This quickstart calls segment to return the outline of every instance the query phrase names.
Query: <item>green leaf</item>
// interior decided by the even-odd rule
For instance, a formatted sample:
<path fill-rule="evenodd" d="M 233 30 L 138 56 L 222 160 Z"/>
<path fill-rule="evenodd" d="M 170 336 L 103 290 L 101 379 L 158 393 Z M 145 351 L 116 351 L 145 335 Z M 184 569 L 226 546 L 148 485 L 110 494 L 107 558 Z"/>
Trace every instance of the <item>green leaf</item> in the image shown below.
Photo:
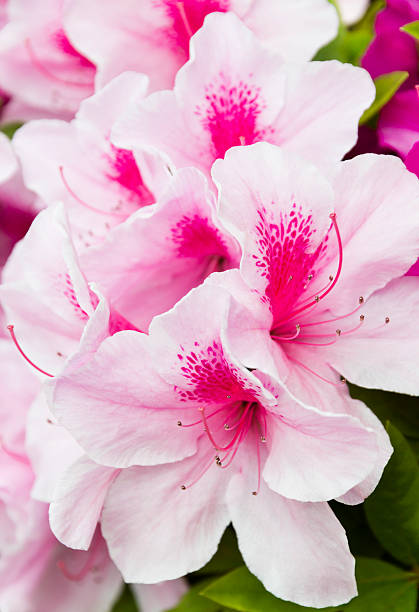
<path fill-rule="evenodd" d="M 416 576 L 384 561 L 373 559 L 358 558 L 356 566 L 356 573 L 359 595 L 345 606 L 334 608 L 336 610 L 342 609 L 346 612 L 416 612 L 417 592 Z"/>
<path fill-rule="evenodd" d="M 169 612 L 218 612 L 222 609 L 219 603 L 210 600 L 200 595 L 201 590 L 211 583 L 211 579 L 207 579 L 196 584 L 192 587 L 189 590 L 183 597 L 177 606 L 171 609 Z"/>
<path fill-rule="evenodd" d="M 419 40 L 419 21 L 415 21 L 401 27 L 400 29 L 413 37 L 417 40 Z"/>
<path fill-rule="evenodd" d="M 314 60 L 321 61 L 336 59 L 342 62 L 358 65 L 361 57 L 365 51 L 373 35 L 366 29 L 360 29 L 350 30 L 341 24 L 336 38 L 323 48 L 315 55 Z"/>
<path fill-rule="evenodd" d="M 419 398 L 400 394 L 361 388 L 351 384 L 349 387 L 351 395 L 354 399 L 359 399 L 368 405 L 371 410 L 376 414 L 383 424 L 390 420 L 404 435 L 415 438 L 419 438 Z"/>
<path fill-rule="evenodd" d="M 329 503 L 334 513 L 345 530 L 350 544 L 350 548 L 353 555 L 363 557 L 382 557 L 384 550 L 373 534 L 367 522 L 364 510 L 363 505 L 359 505 L 351 506 L 333 501 Z"/>
<path fill-rule="evenodd" d="M 0 126 L 0 131 L 4 133 L 9 139 L 12 139 L 15 133 L 23 124 L 22 122 L 14 122 L 10 123 L 4 124 Z"/>
<path fill-rule="evenodd" d="M 356 568 L 356 573 L 359 595 L 348 604 L 324 609 L 325 612 L 339 611 L 352 612 L 415 612 L 417 596 L 415 576 L 381 560 L 358 558 Z M 242 612 L 303 612 L 315 609 L 300 606 L 276 598 L 265 590 L 262 584 L 248 571 L 246 567 L 241 567 L 212 583 L 203 589 L 202 594 L 213 601 Z"/>
<path fill-rule="evenodd" d="M 368 521 L 372 530 L 379 541 L 388 552 L 395 558 L 409 566 L 419 565 L 419 467 L 415 454 L 404 437 L 396 427 L 389 423 L 387 428 L 394 451 L 393 455 L 385 469 L 382 479 L 374 492 L 366 501 L 364 505 Z"/>
<path fill-rule="evenodd" d="M 112 609 L 112 612 L 138 612 L 138 608 L 134 598 L 131 591 L 127 585 L 122 592 L 121 596 Z"/>
<path fill-rule="evenodd" d="M 374 80 L 376 91 L 376 96 L 374 101 L 370 107 L 365 111 L 360 120 L 360 125 L 366 124 L 374 119 L 382 108 L 388 103 L 400 87 L 409 76 L 408 72 L 404 71 L 397 71 L 382 75 L 381 75 Z"/>

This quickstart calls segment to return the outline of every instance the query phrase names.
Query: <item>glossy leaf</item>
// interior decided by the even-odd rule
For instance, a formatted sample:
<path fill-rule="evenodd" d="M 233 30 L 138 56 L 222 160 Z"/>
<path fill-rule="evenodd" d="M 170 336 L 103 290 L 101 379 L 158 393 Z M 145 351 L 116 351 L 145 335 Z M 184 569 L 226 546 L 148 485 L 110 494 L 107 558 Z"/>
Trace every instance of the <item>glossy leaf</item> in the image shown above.
<path fill-rule="evenodd" d="M 351 384 L 349 385 L 351 396 L 364 402 L 376 414 L 384 425 L 388 420 L 395 425 L 404 435 L 419 439 L 419 398 L 400 394 L 361 388 Z"/>
<path fill-rule="evenodd" d="M 23 124 L 22 122 L 13 122 L 5 124 L 4 124 L 0 126 L 0 131 L 6 135 L 9 139 L 12 139 L 15 133 Z"/>
<path fill-rule="evenodd" d="M 374 559 L 358 558 L 356 568 L 356 572 L 359 595 L 348 604 L 335 607 L 324 608 L 325 612 L 385 612 L 415 612 L 417 596 L 417 586 L 414 575 L 383 561 Z M 202 591 L 204 595 L 214 601 L 241 612 L 301 612 L 315 609 L 300 606 L 276 598 L 265 590 L 262 584 L 248 571 L 246 567 L 242 567 L 213 582 Z"/>
<path fill-rule="evenodd" d="M 201 595 L 200 592 L 212 581 L 207 579 L 198 583 L 191 587 L 187 593 L 183 597 L 177 606 L 171 609 L 169 612 L 220 612 L 223 608 L 217 603 Z"/>
<path fill-rule="evenodd" d="M 415 21 L 402 26 L 400 29 L 413 37 L 417 40 L 419 40 L 419 21 Z"/>
<path fill-rule="evenodd" d="M 366 124 L 375 118 L 383 107 L 388 103 L 404 82 L 409 76 L 408 72 L 402 71 L 396 71 L 387 74 L 381 75 L 374 80 L 376 91 L 376 96 L 372 105 L 365 111 L 360 120 L 360 125 Z"/>
<path fill-rule="evenodd" d="M 388 424 L 387 429 L 394 449 L 394 453 L 385 470 L 382 478 L 374 493 L 365 501 L 365 509 L 368 521 L 376 537 L 386 550 L 395 558 L 409 566 L 419 565 L 419 468 L 417 459 L 410 445 L 401 433 L 393 425 Z"/>
<path fill-rule="evenodd" d="M 121 596 L 112 609 L 112 612 L 138 612 L 138 608 L 134 598 L 128 586 L 126 586 L 121 595 Z"/>

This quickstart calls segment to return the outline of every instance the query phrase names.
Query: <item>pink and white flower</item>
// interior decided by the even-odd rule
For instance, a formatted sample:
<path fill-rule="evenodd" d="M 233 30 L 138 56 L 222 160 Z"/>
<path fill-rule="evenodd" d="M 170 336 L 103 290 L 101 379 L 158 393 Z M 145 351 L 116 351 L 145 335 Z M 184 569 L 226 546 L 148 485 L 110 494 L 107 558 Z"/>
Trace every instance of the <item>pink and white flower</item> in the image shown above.
<path fill-rule="evenodd" d="M 270 144 L 235 148 L 214 166 L 213 177 L 220 190 L 220 217 L 242 247 L 241 268 L 213 274 L 166 313 L 152 319 L 148 335 L 129 330 L 106 339 L 95 353 L 81 350 L 73 366 L 68 366 L 52 384 L 52 407 L 58 422 L 68 429 L 92 460 L 108 469 L 120 470 L 103 497 L 102 528 L 112 555 L 126 580 L 150 583 L 171 579 L 203 566 L 214 553 L 224 528 L 232 520 L 245 562 L 274 595 L 305 605 L 323 606 L 340 604 L 356 595 L 352 562 L 344 534 L 326 502 L 334 498 L 346 504 L 360 504 L 374 489 L 392 452 L 385 429 L 364 404 L 351 399 L 338 374 L 360 385 L 407 393 L 419 393 L 419 379 L 414 369 L 418 348 L 405 322 L 418 319 L 418 278 L 403 276 L 419 253 L 419 186 L 396 158 L 367 155 L 338 165 L 323 176 L 315 166 Z M 68 500 L 64 510 L 54 506 L 55 528 L 61 531 L 68 515 Z M 69 501 L 74 484 L 69 480 L 63 486 Z M 141 565 L 138 550 L 146 551 L 148 563 Z M 77 527 L 76 520 L 66 530 L 69 538 Z"/>
<path fill-rule="evenodd" d="M 63 202 L 67 211 L 75 242 L 79 249 L 100 241 L 110 228 L 126 219 L 131 213 L 153 202 L 154 196 L 147 187 L 141 172 L 132 153 L 116 147 L 110 143 L 110 131 L 115 121 L 127 108 L 132 98 L 138 99 L 145 95 L 148 81 L 144 75 L 127 73 L 118 77 L 104 89 L 82 103 L 72 123 L 49 120 L 32 121 L 21 128 L 14 138 L 13 145 L 21 162 L 26 184 L 48 204 Z M 159 185 L 163 187 L 165 167 L 161 164 L 157 170 L 161 172 Z M 152 166 L 153 162 L 151 158 L 146 162 Z"/>
<path fill-rule="evenodd" d="M 82 99 L 93 93 L 95 70 L 95 66 L 72 45 L 63 26 L 63 18 L 64 4 L 63 0 L 10 0 L 7 8 L 8 22 L 0 32 L 0 84 L 13 98 L 13 103 L 17 101 L 31 107 L 29 116 L 33 116 L 34 109 L 38 109 L 38 116 L 59 116 L 70 118 L 77 109 Z M 14 118 L 24 120 L 27 115 Z"/>
<path fill-rule="evenodd" d="M 364 155 L 339 164 L 329 175 L 322 176 L 316 168 L 266 143 L 261 143 L 252 147 L 234 149 L 214 165 L 213 176 L 220 190 L 220 218 L 241 245 L 243 255 L 239 274 L 231 274 L 224 283 L 234 292 L 244 282 L 254 298 L 247 303 L 269 340 L 269 351 L 283 380 L 289 377 L 306 381 L 303 385 L 296 383 L 300 390 L 312 388 L 334 389 L 338 379 L 336 371 L 357 385 L 413 394 L 419 393 L 419 383 L 414 366 L 418 347 L 405 322 L 415 321 L 417 296 L 416 279 L 401 278 L 419 256 L 419 189 L 416 177 L 407 172 L 400 160 L 391 156 Z M 247 365 L 252 367 L 251 345 L 241 335 L 240 355 Z"/>
<path fill-rule="evenodd" d="M 249 29 L 233 14 L 214 14 L 207 17 L 203 27 L 191 38 L 191 60 L 177 73 L 174 90 L 157 92 L 142 101 L 139 97 L 115 126 L 112 140 L 119 146 L 144 152 L 162 153 L 167 163 L 179 167 L 194 165 L 208 174 L 215 159 L 222 158 L 230 147 L 238 145 L 249 145 L 259 141 L 267 141 L 298 152 L 320 164 L 339 160 L 356 142 L 358 120 L 364 109 L 370 105 L 374 97 L 373 83 L 366 71 L 334 61 L 301 63 L 285 61 L 273 51 L 263 46 Z"/>
<path fill-rule="evenodd" d="M 189 59 L 189 39 L 203 24 L 205 16 L 214 12 L 233 12 L 251 29 L 260 40 L 283 56 L 304 61 L 310 59 L 319 48 L 334 38 L 337 32 L 338 20 L 333 7 L 325 0 L 220 0 L 143 0 L 139 3 L 135 0 L 123 0 L 117 4 L 111 0 L 91 0 L 87 3 L 82 0 L 73 0 L 66 11 L 65 20 L 66 31 L 77 48 L 97 66 L 96 87 L 100 88 L 118 74 L 126 70 L 133 70 L 147 74 L 150 78 L 152 90 L 171 87 L 177 70 Z"/>

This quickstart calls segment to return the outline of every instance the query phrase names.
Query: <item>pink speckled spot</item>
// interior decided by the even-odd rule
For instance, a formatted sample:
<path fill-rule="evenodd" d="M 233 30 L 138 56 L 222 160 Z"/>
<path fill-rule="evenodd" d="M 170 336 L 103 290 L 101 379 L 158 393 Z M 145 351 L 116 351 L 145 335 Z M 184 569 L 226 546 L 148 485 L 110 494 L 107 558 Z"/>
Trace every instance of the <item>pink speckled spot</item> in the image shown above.
<path fill-rule="evenodd" d="M 178 255 L 181 257 L 196 257 L 198 253 L 204 256 L 217 256 L 221 258 L 227 256 L 227 248 L 219 231 L 212 225 L 208 219 L 196 214 L 190 217 L 186 216 L 182 217 L 178 223 L 172 229 L 172 238 L 174 242 L 178 247 Z"/>
<path fill-rule="evenodd" d="M 90 68 L 95 68 L 94 64 L 89 60 L 81 54 L 73 47 L 62 28 L 53 33 L 53 38 L 56 45 L 62 52 L 71 57 L 77 60 L 79 65 L 83 67 Z"/>
<path fill-rule="evenodd" d="M 262 140 L 268 140 L 269 135 L 273 133 L 273 129 L 261 127 L 258 123 L 259 117 L 266 104 L 261 95 L 261 88 L 240 80 L 236 85 L 221 73 L 218 81 L 210 84 L 206 87 L 205 104 L 197 107 L 195 112 L 200 117 L 203 128 L 210 132 L 213 150 L 214 158 L 223 158 L 227 150 L 234 146 L 249 145 Z"/>
<path fill-rule="evenodd" d="M 181 346 L 177 358 L 182 362 L 181 371 L 191 389 L 187 390 L 176 388 L 184 401 L 191 400 L 221 402 L 231 399 L 232 402 L 243 397 L 243 386 L 247 383 L 242 378 L 238 370 L 233 367 L 227 360 L 219 342 L 215 341 L 210 345 L 199 349 L 199 343 L 195 343 L 197 347 L 196 350 L 188 352 Z"/>
<path fill-rule="evenodd" d="M 134 194 L 138 202 L 139 206 L 144 206 L 154 202 L 154 197 L 145 185 L 132 152 L 124 149 L 118 148 L 111 144 L 112 150 L 112 157 L 108 158 L 112 169 L 108 176 L 109 179 L 117 181 L 124 188 Z"/>
<path fill-rule="evenodd" d="M 201 27 L 206 16 L 213 12 L 225 12 L 229 10 L 230 0 L 159 0 L 160 7 L 161 5 L 172 22 L 173 26 L 168 35 L 175 47 L 180 48 L 189 56 L 189 41 L 191 36 Z"/>
<path fill-rule="evenodd" d="M 275 320 L 279 320 L 293 309 L 304 292 L 311 277 L 315 277 L 315 267 L 317 262 L 327 246 L 328 236 L 313 250 L 312 237 L 316 232 L 311 215 L 305 216 L 300 208 L 294 203 L 289 214 L 283 214 L 280 225 L 270 223 L 266 217 L 266 211 L 262 210 L 258 211 L 259 222 L 255 226 L 257 237 L 258 253 L 252 256 L 262 276 L 268 280 L 266 296 Z"/>

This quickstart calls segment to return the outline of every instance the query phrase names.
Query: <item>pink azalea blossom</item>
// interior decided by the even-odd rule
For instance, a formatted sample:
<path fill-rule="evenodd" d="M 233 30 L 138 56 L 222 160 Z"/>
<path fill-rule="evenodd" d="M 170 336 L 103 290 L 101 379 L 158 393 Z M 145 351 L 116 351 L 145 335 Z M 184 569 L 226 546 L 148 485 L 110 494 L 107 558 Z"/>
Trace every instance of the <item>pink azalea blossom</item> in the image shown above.
<path fill-rule="evenodd" d="M 123 223 L 112 229 L 102 243 L 85 251 L 80 257 L 80 265 L 87 279 L 95 283 L 117 311 L 139 329 L 146 331 L 152 318 L 170 308 L 191 289 L 201 283 L 211 272 L 223 270 L 238 265 L 240 254 L 238 246 L 234 239 L 221 225 L 217 219 L 215 198 L 204 176 L 194 168 L 186 168 L 174 173 L 156 204 L 139 210 Z"/>
<path fill-rule="evenodd" d="M 155 196 L 149 191 L 132 152 L 115 147 L 109 140 L 111 128 L 116 119 L 124 112 L 132 98 L 138 99 L 144 96 L 147 88 L 147 79 L 142 75 L 127 73 L 118 77 L 104 89 L 82 103 L 75 119 L 71 122 L 46 120 L 32 121 L 21 128 L 12 142 L 22 164 L 25 183 L 47 203 L 64 202 L 68 214 L 76 245 L 81 248 L 100 241 L 110 228 L 121 222 L 136 210 L 153 202 Z M 159 187 L 164 185 L 165 167 L 161 164 L 157 167 L 161 172 Z M 154 161 L 150 158 L 146 163 L 145 171 Z"/>
<path fill-rule="evenodd" d="M 72 612 L 76 609 L 81 612 L 109 612 L 122 587 L 121 576 L 110 559 L 96 520 L 85 552 L 67 548 L 55 538 L 48 525 L 48 505 L 35 500 L 43 496 L 48 502 L 53 500 L 63 474 L 82 459 L 83 451 L 64 429 L 55 424 L 40 390 L 41 386 L 10 340 L 0 339 L 1 370 L 0 379 L 3 400 L 0 415 L 1 428 L 0 453 L 0 519 L 2 527 L 0 531 L 0 605 L 3 612 Z M 135 597 L 140 603 L 144 612 L 161 612 L 176 604 L 186 588 L 183 579 L 155 585 L 132 585 Z M 28 412 L 31 402 L 32 406 L 26 440 L 25 435 Z M 83 506 L 78 506 L 79 515 L 84 521 Z M 35 458 L 35 475 L 31 462 Z M 27 456 L 26 445 L 30 449 Z"/>
<path fill-rule="evenodd" d="M 378 135 L 381 146 L 395 150 L 404 160 L 412 148 L 419 139 L 419 95 L 415 88 L 396 94 L 390 102 L 384 108 L 380 116 L 378 127 Z"/>
<path fill-rule="evenodd" d="M 26 119 L 25 105 L 30 107 L 29 115 L 33 117 L 35 108 L 39 117 L 53 115 L 70 118 L 77 109 L 82 99 L 92 94 L 95 72 L 95 66 L 74 47 L 64 29 L 63 22 L 64 0 L 9 0 L 7 10 L 8 22 L 0 32 L 0 84 L 13 99 L 12 103 L 20 102 L 23 115 L 19 117 L 14 110 L 15 118 Z"/>
<path fill-rule="evenodd" d="M 381 147 L 388 148 L 396 151 L 404 159 L 414 144 L 419 138 L 418 108 L 419 104 L 418 95 L 414 88 L 418 81 L 418 55 L 417 48 L 414 38 L 399 29 L 404 25 L 419 19 L 419 3 L 415 0 L 390 0 L 384 10 L 378 13 L 375 24 L 376 35 L 362 60 L 362 64 L 374 78 L 380 75 L 395 71 L 406 71 L 410 74 L 408 78 L 402 85 L 400 90 L 384 108 L 380 116 L 378 127 L 378 136 Z"/>
<path fill-rule="evenodd" d="M 90 363 L 64 374 L 56 381 L 53 402 L 55 414 L 94 455 L 126 466 L 134 461 L 151 466 L 122 469 L 108 491 L 101 521 L 112 556 L 126 579 L 153 583 L 162 579 L 172 579 L 202 566 L 213 555 L 225 526 L 232 520 L 238 535 L 240 549 L 248 566 L 274 594 L 307 605 L 334 605 L 355 595 L 352 561 L 343 531 L 324 500 L 343 494 L 366 477 L 377 460 L 377 434 L 354 416 L 320 411 L 294 399 L 276 381 L 259 371 L 250 372 L 233 357 L 225 334 L 232 303 L 227 293 L 207 285 L 194 290 L 169 313 L 153 319 L 149 336 L 125 331 L 104 342 Z M 329 544 L 321 547 L 321 562 L 309 552 L 319 545 L 319 531 Z M 261 520 L 266 527 L 256 540 L 254 535 Z M 68 511 L 62 511 L 59 520 L 65 524 Z M 268 521 L 263 518 L 276 513 L 278 521 Z M 141 550 L 148 563 L 142 563 L 137 551 Z M 286 566 L 299 572 L 281 570 Z M 281 474 L 274 466 L 282 464 Z"/>
<path fill-rule="evenodd" d="M 1 465 L 0 518 L 3 525 L 0 544 L 1 555 L 0 566 L 0 604 L 4 612 L 72 612 L 76 609 L 81 612 L 109 612 L 123 587 L 120 574 L 110 559 L 105 542 L 98 527 L 95 532 L 87 552 L 67 548 L 54 537 L 48 525 L 48 506 L 30 498 L 30 490 L 33 477 L 30 465 L 24 455 L 0 451 L 0 456 Z M 182 580 L 155 585 L 133 585 L 134 594 L 143 607 L 144 612 L 160 612 L 175 605 L 186 589 Z"/>
<path fill-rule="evenodd" d="M 344 535 L 326 502 L 334 498 L 351 505 L 362 502 L 375 488 L 392 451 L 384 428 L 364 404 L 351 399 L 339 375 L 361 386 L 418 394 L 417 345 L 405 320 L 416 321 L 418 309 L 418 279 L 403 276 L 419 254 L 419 186 L 396 158 L 370 155 L 339 164 L 323 176 L 316 167 L 267 143 L 233 149 L 213 167 L 213 177 L 220 190 L 220 217 L 242 247 L 241 268 L 213 274 L 166 313 L 152 319 L 148 335 L 128 330 L 105 340 L 96 352 L 80 350 L 72 366 L 68 366 L 52 383 L 51 405 L 58 422 L 70 431 L 89 456 L 105 468 L 119 470 L 103 497 L 102 528 L 113 557 L 126 580 L 148 582 L 171 579 L 201 567 L 214 553 L 224 528 L 232 520 L 245 562 L 273 594 L 304 605 L 325 606 L 345 602 L 355 594 L 352 562 Z M 69 476 L 62 486 L 64 505 L 53 507 L 55 530 L 76 538 L 77 520 L 68 525 L 68 509 L 74 491 L 82 495 L 84 477 Z M 142 564 L 139 550 L 146 551 L 147 564 Z M 278 522 L 265 518 L 278 515 Z"/>
<path fill-rule="evenodd" d="M 414 368 L 416 344 L 412 339 L 410 357 L 406 358 L 407 342 L 411 336 L 404 323 L 415 316 L 415 279 L 400 278 L 418 258 L 418 183 L 398 159 L 391 156 L 364 155 L 342 163 L 325 179 L 314 166 L 307 166 L 268 144 L 259 144 L 249 148 L 236 148 L 214 165 L 213 176 L 220 189 L 220 218 L 242 246 L 241 277 L 257 298 L 249 307 L 270 336 L 269 350 L 281 375 L 294 381 L 304 378 L 306 390 L 310 381 L 324 389 L 323 393 L 334 392 L 339 373 L 358 385 L 414 394 L 419 392 L 419 384 Z M 240 351 L 244 359 L 251 346 L 242 334 Z"/>
<path fill-rule="evenodd" d="M 409 79 L 401 86 L 406 90 L 417 83 L 418 73 L 418 62 L 416 45 L 413 37 L 399 30 L 404 25 L 419 19 L 419 5 L 417 0 L 387 0 L 386 8 L 378 13 L 375 24 L 376 35 L 362 60 L 363 67 L 367 69 L 374 78 L 380 75 L 395 71 L 402 70 L 409 72 Z"/>
<path fill-rule="evenodd" d="M 193 165 L 209 174 L 213 160 L 222 157 L 231 146 L 243 144 L 247 145 L 264 140 L 294 151 L 299 151 L 309 158 L 326 163 L 339 159 L 355 144 L 358 120 L 364 109 L 370 105 L 374 95 L 373 83 L 367 73 L 361 69 L 335 62 L 285 63 L 277 54 L 262 46 L 255 36 L 232 14 L 207 16 L 204 26 L 191 40 L 191 59 L 177 74 L 174 90 L 154 93 L 144 100 L 138 99 L 115 126 L 113 137 L 116 145 L 150 153 L 160 150 L 168 163 L 179 167 Z"/>
<path fill-rule="evenodd" d="M 117 330 L 131 328 L 128 322 L 116 312 L 110 312 L 106 301 L 95 293 L 88 285 L 79 267 L 62 207 L 58 206 L 49 208 L 39 213 L 22 242 L 16 246 L 4 269 L 3 283 L 0 287 L 0 299 L 11 334 L 23 355 L 40 374 L 42 379 L 53 376 L 76 350 L 83 333 L 88 330 L 92 338 L 103 338 Z"/>
<path fill-rule="evenodd" d="M 134 0 L 123 0 L 117 4 L 111 0 L 91 0 L 87 3 L 82 0 L 72 0 L 65 15 L 65 28 L 74 44 L 97 66 L 96 86 L 101 87 L 111 79 L 125 70 L 133 70 L 147 74 L 150 78 L 152 90 L 172 87 L 175 74 L 188 58 L 190 37 L 200 28 L 206 15 L 213 12 L 233 12 L 266 44 L 284 56 L 304 61 L 310 59 L 319 48 L 335 37 L 337 30 L 337 16 L 334 10 L 326 0 L 235 0 L 143 0 L 139 3 Z"/>

